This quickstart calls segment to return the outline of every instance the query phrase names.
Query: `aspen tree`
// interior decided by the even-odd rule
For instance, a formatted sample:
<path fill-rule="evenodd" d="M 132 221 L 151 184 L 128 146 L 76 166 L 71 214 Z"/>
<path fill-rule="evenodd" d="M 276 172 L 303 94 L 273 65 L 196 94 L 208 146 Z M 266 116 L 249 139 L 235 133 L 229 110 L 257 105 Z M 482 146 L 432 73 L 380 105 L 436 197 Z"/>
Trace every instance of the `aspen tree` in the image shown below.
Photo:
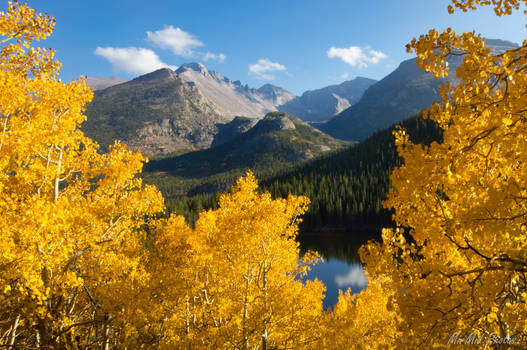
<path fill-rule="evenodd" d="M 510 344 L 499 344 L 497 340 L 524 334 L 527 330 L 527 256 L 527 98 L 527 41 L 517 48 L 501 52 L 494 51 L 481 36 L 473 32 L 457 34 L 450 28 L 440 33 L 433 29 L 407 45 L 408 52 L 416 52 L 418 66 L 440 77 L 451 74 L 448 59 L 451 55 L 462 56 L 463 63 L 455 70 L 460 82 L 455 86 L 447 83 L 441 90 L 442 100 L 425 111 L 424 116 L 436 122 L 443 131 L 443 142 L 424 146 L 413 144 L 404 129 L 396 130 L 395 135 L 398 152 L 404 159 L 404 164 L 393 171 L 391 178 L 393 187 L 384 206 L 395 209 L 394 219 L 400 228 L 383 230 L 383 245 L 371 244 L 361 250 L 370 281 L 385 281 L 386 293 L 393 296 L 388 303 L 398 309 L 400 320 L 396 327 L 404 336 L 404 342 L 395 343 L 400 349 L 446 347 L 453 334 L 471 335 L 491 340 L 488 346 L 507 348 Z M 454 0 L 449 12 L 474 10 L 483 6 L 491 6 L 498 16 L 508 15 L 526 5 L 526 1 Z"/>
<path fill-rule="evenodd" d="M 72 348 L 80 343 L 107 348 L 125 320 L 122 311 L 134 294 L 131 281 L 144 279 L 146 274 L 140 263 L 148 218 L 163 209 L 162 197 L 154 187 L 143 186 L 136 174 L 140 172 L 144 158 L 127 150 L 117 142 L 107 154 L 98 154 L 96 143 L 84 136 L 79 127 L 85 119 L 83 105 L 93 97 L 84 79 L 63 83 L 58 77 L 60 63 L 55 59 L 53 50 L 33 47 L 34 42 L 48 37 L 55 27 L 52 16 L 39 14 L 29 7 L 12 1 L 5 12 L 0 13 L 0 33 L 3 45 L 0 54 L 0 343 L 9 347 Z"/>

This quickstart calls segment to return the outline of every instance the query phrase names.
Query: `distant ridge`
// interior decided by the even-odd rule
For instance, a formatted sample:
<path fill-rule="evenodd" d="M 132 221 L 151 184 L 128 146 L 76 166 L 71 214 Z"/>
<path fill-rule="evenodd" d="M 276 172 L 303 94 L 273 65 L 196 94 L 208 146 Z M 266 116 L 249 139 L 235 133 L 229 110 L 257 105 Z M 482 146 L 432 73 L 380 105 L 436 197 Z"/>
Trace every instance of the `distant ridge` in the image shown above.
<path fill-rule="evenodd" d="M 402 120 L 406 117 L 420 113 L 424 109 L 428 108 L 431 104 L 441 100 L 438 87 L 448 81 L 456 84 L 455 70 L 461 63 L 463 58 L 459 56 L 449 57 L 450 70 L 451 74 L 446 78 L 435 79 L 432 73 L 428 73 L 418 68 L 415 59 L 410 59 L 402 62 L 397 69 L 367 89 L 359 102 L 334 117 L 324 124 L 319 125 L 320 129 L 332 136 L 340 139 L 358 141 L 364 140 L 376 131 L 387 127 Z M 513 43 L 508 41 L 493 39 L 486 39 L 486 45 L 492 47 L 493 52 L 498 53 L 518 47 Z"/>
<path fill-rule="evenodd" d="M 331 85 L 320 89 L 307 91 L 300 96 L 293 99 L 279 106 L 279 110 L 295 115 L 305 121 L 315 121 L 315 122 L 327 120 L 358 102 L 366 89 L 376 82 L 375 80 L 362 77 L 358 77 L 352 80 L 346 81 L 338 85 Z"/>
<path fill-rule="evenodd" d="M 296 98 L 296 95 L 284 89 L 271 84 L 265 84 L 256 90 L 259 94 L 267 100 L 272 102 L 275 106 L 279 106 L 284 104 Z"/>

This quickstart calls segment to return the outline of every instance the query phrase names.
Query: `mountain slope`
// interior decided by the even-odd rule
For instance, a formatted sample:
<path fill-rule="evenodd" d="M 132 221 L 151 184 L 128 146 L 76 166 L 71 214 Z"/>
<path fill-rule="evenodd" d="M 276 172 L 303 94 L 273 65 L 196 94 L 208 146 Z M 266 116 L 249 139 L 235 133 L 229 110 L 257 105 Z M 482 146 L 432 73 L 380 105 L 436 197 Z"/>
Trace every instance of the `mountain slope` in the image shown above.
<path fill-rule="evenodd" d="M 90 88 L 95 91 L 100 90 L 119 84 L 123 83 L 126 81 L 124 79 L 117 77 L 88 77 L 87 79 L 87 83 Z"/>
<path fill-rule="evenodd" d="M 305 92 L 300 96 L 295 98 L 290 101 L 279 106 L 278 110 L 295 115 L 305 121 L 321 121 L 326 120 L 358 102 L 366 89 L 377 81 L 362 77 L 358 77 L 352 80 L 343 82 L 342 84 L 328 86 L 324 88 Z"/>
<path fill-rule="evenodd" d="M 448 80 L 454 81 L 451 77 L 447 78 L 435 79 L 433 75 L 418 69 L 415 59 L 411 59 L 402 62 L 397 69 L 381 80 L 367 89 L 360 101 L 331 119 L 327 123 L 320 125 L 320 129 L 337 138 L 349 140 L 361 141 L 365 139 L 375 131 L 400 121 L 407 116 L 419 113 L 433 103 L 440 99 L 438 86 L 443 84 Z"/>
<path fill-rule="evenodd" d="M 238 80 L 234 82 L 218 73 L 214 71 L 209 71 L 205 66 L 200 63 L 189 63 L 181 66 L 175 71 L 178 77 L 192 86 L 196 87 L 197 91 L 207 100 L 210 105 L 218 114 L 231 119 L 236 116 L 244 116 L 256 118 L 261 118 L 267 113 L 277 110 L 276 100 L 286 100 L 294 95 L 282 89 L 276 88 L 274 89 L 264 86 L 262 90 L 251 89 L 247 85 L 243 86 Z"/>
<path fill-rule="evenodd" d="M 233 139 L 237 136 L 241 134 L 246 132 L 254 126 L 258 121 L 257 119 L 244 117 L 235 117 L 233 120 L 225 124 L 218 124 L 218 133 L 214 137 L 211 146 L 212 147 L 225 143 Z"/>
<path fill-rule="evenodd" d="M 402 161 L 397 154 L 393 133 L 395 126 L 391 126 L 375 133 L 357 145 L 315 160 L 271 179 L 263 179 L 261 187 L 276 197 L 286 197 L 289 193 L 306 195 L 311 199 L 310 209 L 304 217 L 304 229 L 314 230 L 339 229 L 355 233 L 360 230 L 365 230 L 370 234 L 376 231 L 383 225 L 391 225 L 391 212 L 383 208 L 382 202 L 385 200 L 390 186 L 390 174 L 394 166 L 402 165 Z M 424 120 L 420 115 L 405 119 L 401 123 L 414 143 L 429 144 L 434 141 L 442 142 L 442 131 L 432 120 Z"/>
<path fill-rule="evenodd" d="M 282 88 L 275 86 L 271 84 L 265 84 L 256 90 L 263 98 L 271 102 L 276 106 L 282 105 L 296 98 L 296 95 Z"/>
<path fill-rule="evenodd" d="M 166 154 L 186 150 L 209 147 L 218 131 L 217 124 L 229 121 L 229 119 L 219 115 L 196 90 L 178 77 L 172 70 L 164 68 L 139 77 L 125 83 L 95 92 L 93 101 L 87 105 L 87 120 L 82 127 L 86 134 L 99 142 L 105 148 L 117 139 L 127 143 L 133 150 L 139 150 L 148 155 Z"/>
<path fill-rule="evenodd" d="M 288 114 L 279 112 L 274 112 L 267 115 L 246 132 L 238 135 L 224 143 L 209 149 L 188 153 L 179 156 L 151 161 L 145 166 L 146 178 L 155 183 L 170 197 L 170 193 L 186 179 L 194 179 L 192 186 L 200 186 L 205 191 L 214 191 L 218 189 L 211 182 L 210 176 L 223 177 L 222 182 L 229 185 L 248 168 L 260 173 L 270 173 L 280 171 L 289 166 L 317 157 L 330 151 L 339 149 L 350 144 L 333 138 L 310 126 L 298 118 Z M 169 177 L 180 180 L 169 181 Z M 200 192 L 199 188 L 194 188 L 194 192 Z"/>
<path fill-rule="evenodd" d="M 397 69 L 384 78 L 367 89 L 360 101 L 331 119 L 327 123 L 320 125 L 320 129 L 337 138 L 348 140 L 360 141 L 365 139 L 375 131 L 385 128 L 394 123 L 400 122 L 405 117 L 419 113 L 434 103 L 440 100 L 439 85 L 443 85 L 447 80 L 456 83 L 455 70 L 462 61 L 462 57 L 449 57 L 449 62 L 451 75 L 447 78 L 435 79 L 433 75 L 417 68 L 415 59 L 403 61 Z M 508 41 L 488 39 L 487 45 L 493 47 L 493 51 L 497 53 L 518 46 Z"/>
<path fill-rule="evenodd" d="M 316 159 L 282 171 L 276 176 L 263 173 L 257 174 L 261 189 L 270 192 L 274 198 L 280 197 L 284 198 L 291 194 L 307 196 L 311 201 L 308 212 L 303 217 L 301 228 L 303 232 L 322 231 L 332 232 L 342 230 L 354 235 L 364 233 L 370 236 L 379 233 L 379 227 L 392 225 L 391 212 L 383 208 L 382 203 L 386 196 L 390 187 L 390 174 L 393 167 L 403 162 L 397 155 L 392 132 L 394 125 L 375 133 L 363 142 L 320 157 Z M 218 208 L 217 194 L 200 193 L 191 197 L 172 197 L 167 200 L 167 206 L 170 210 L 186 217 L 189 222 L 195 221 L 202 209 Z M 412 141 L 421 144 L 429 144 L 433 141 L 441 141 L 442 133 L 435 123 L 429 120 L 423 120 L 419 115 L 402 121 Z"/>
<path fill-rule="evenodd" d="M 265 85 L 256 90 L 232 81 L 213 71 L 209 71 L 200 62 L 181 65 L 176 72 L 165 68 L 95 92 L 94 100 L 86 106 L 88 119 L 82 127 L 88 135 L 96 140 L 105 148 L 117 139 L 127 143 L 133 150 L 140 150 L 148 156 L 159 156 L 206 148 L 226 141 L 249 128 L 240 126 L 226 125 L 237 116 L 242 116 L 260 119 L 267 113 L 276 110 L 276 106 L 295 97 L 292 93 L 273 85 Z M 109 84 L 119 83 L 114 79 L 91 78 L 89 82 L 95 88 Z M 244 120 L 242 124 L 253 126 L 256 121 Z"/>

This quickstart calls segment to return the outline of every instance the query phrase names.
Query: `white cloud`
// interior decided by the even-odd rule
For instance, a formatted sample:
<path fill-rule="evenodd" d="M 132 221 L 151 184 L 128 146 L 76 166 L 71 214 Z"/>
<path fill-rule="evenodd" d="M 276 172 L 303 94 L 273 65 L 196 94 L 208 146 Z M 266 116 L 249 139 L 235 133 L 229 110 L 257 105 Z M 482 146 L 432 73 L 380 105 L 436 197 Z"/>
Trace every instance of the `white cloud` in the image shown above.
<path fill-rule="evenodd" d="M 260 79 L 267 80 L 273 80 L 274 76 L 268 73 L 276 71 L 285 71 L 287 68 L 279 63 L 270 61 L 267 57 L 263 59 L 259 59 L 255 64 L 249 64 L 249 74 L 255 76 Z"/>
<path fill-rule="evenodd" d="M 193 57 L 193 48 L 204 46 L 204 44 L 192 35 L 184 31 L 179 28 L 175 28 L 171 25 L 164 28 L 164 29 L 152 32 L 147 30 L 147 38 L 146 40 L 163 49 L 170 49 L 174 54 L 186 57 Z"/>
<path fill-rule="evenodd" d="M 346 275 L 336 275 L 334 280 L 339 288 L 348 287 L 357 287 L 362 288 L 366 286 L 368 282 L 365 276 L 363 268 L 361 264 L 352 264 L 352 265 L 349 271 Z"/>
<path fill-rule="evenodd" d="M 340 58 L 346 63 L 352 66 L 357 66 L 360 68 L 364 68 L 368 66 L 368 64 L 377 64 L 380 60 L 388 57 L 386 54 L 380 51 L 374 50 L 369 47 L 362 48 L 357 46 L 351 46 L 348 48 L 341 48 L 331 47 L 327 52 L 327 56 L 330 58 Z"/>
<path fill-rule="evenodd" d="M 105 47 L 97 47 L 94 53 L 99 56 L 103 57 L 109 61 L 115 70 L 119 71 L 123 71 L 136 74 L 145 74 L 164 67 L 174 69 L 178 67 L 169 65 L 161 61 L 155 52 L 149 49 L 132 47 L 123 48 Z"/>
<path fill-rule="evenodd" d="M 347 79 L 349 78 L 349 74 L 346 72 L 347 73 L 343 73 L 340 77 L 342 79 Z"/>
<path fill-rule="evenodd" d="M 207 61 L 210 59 L 219 61 L 221 63 L 225 62 L 226 58 L 227 57 L 223 54 L 216 54 L 209 52 L 207 52 L 203 57 L 202 59 L 206 61 Z"/>

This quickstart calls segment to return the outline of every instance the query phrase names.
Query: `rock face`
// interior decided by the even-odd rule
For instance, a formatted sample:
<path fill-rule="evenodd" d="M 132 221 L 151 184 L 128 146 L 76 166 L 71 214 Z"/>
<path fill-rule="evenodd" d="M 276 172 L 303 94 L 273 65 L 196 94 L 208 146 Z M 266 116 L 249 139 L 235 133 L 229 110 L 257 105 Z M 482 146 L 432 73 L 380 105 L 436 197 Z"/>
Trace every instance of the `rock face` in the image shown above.
<path fill-rule="evenodd" d="M 164 68 L 139 77 L 128 82 L 95 92 L 94 100 L 87 106 L 87 120 L 81 128 L 105 148 L 117 139 L 127 143 L 133 150 L 140 150 L 147 155 L 167 154 L 184 150 L 205 148 L 209 147 L 218 131 L 217 124 L 227 123 L 229 119 L 217 114 L 195 87 L 190 86 L 179 78 L 175 72 L 169 69 Z"/>
<path fill-rule="evenodd" d="M 418 68 L 415 59 L 403 61 L 397 69 L 384 78 L 367 89 L 360 101 L 331 119 L 326 123 L 319 126 L 321 130 L 336 138 L 347 140 L 361 141 L 365 139 L 376 131 L 382 129 L 399 122 L 405 118 L 419 113 L 441 99 L 438 87 L 448 81 L 456 85 L 458 81 L 455 75 L 455 70 L 461 63 L 463 58 L 459 56 L 449 57 L 450 74 L 447 78 L 435 79 L 433 75 Z M 507 41 L 490 39 L 485 42 L 496 54 L 512 48 L 517 47 L 517 45 Z"/>
<path fill-rule="evenodd" d="M 218 114 L 231 119 L 236 116 L 244 116 L 256 118 L 262 118 L 266 113 L 277 110 L 276 100 L 287 100 L 292 94 L 280 88 L 274 89 L 264 86 L 262 91 L 250 88 L 246 85 L 244 86 L 238 81 L 234 82 L 218 73 L 214 71 L 208 71 L 206 67 L 200 63 L 190 63 L 180 66 L 175 72 L 181 80 L 196 88 Z"/>
<path fill-rule="evenodd" d="M 278 106 L 282 105 L 292 100 L 297 97 L 297 96 L 290 92 L 282 88 L 275 86 L 271 84 L 266 84 L 256 90 L 265 100 L 270 101 L 273 105 Z"/>
<path fill-rule="evenodd" d="M 217 124 L 218 132 L 215 136 L 211 145 L 213 147 L 227 142 L 231 140 L 237 136 L 247 131 L 253 127 L 258 121 L 257 119 L 244 117 L 235 117 L 233 120 L 225 124 Z"/>
<path fill-rule="evenodd" d="M 151 162 L 147 164 L 146 171 L 154 172 L 161 171 L 168 172 L 175 176 L 202 177 L 220 173 L 250 168 L 256 170 L 277 169 L 281 166 L 307 160 L 327 152 L 350 144 L 331 137 L 316 129 L 294 116 L 281 112 L 272 112 L 259 121 L 249 130 L 234 137 L 228 141 L 206 150 L 192 152 L 179 156 Z"/>
<path fill-rule="evenodd" d="M 279 106 L 278 110 L 295 115 L 305 121 L 323 121 L 331 118 L 359 101 L 366 89 L 377 81 L 362 77 L 358 77 L 352 80 L 344 82 L 338 85 L 332 85 L 321 89 L 304 92 L 301 97 L 297 97 Z"/>
<path fill-rule="evenodd" d="M 294 122 L 300 123 L 301 121 L 297 118 L 291 115 L 286 114 L 284 113 L 276 112 L 274 113 L 270 113 L 263 119 L 259 121 L 251 131 L 251 133 L 256 134 L 264 134 L 269 133 L 274 131 L 287 130 L 293 130 L 297 128 Z M 304 122 L 301 123 L 305 124 Z"/>
<path fill-rule="evenodd" d="M 97 90 L 101 90 L 115 85 L 120 84 L 125 82 L 125 80 L 118 77 L 88 77 L 87 79 L 87 83 L 90 88 L 95 91 Z"/>

